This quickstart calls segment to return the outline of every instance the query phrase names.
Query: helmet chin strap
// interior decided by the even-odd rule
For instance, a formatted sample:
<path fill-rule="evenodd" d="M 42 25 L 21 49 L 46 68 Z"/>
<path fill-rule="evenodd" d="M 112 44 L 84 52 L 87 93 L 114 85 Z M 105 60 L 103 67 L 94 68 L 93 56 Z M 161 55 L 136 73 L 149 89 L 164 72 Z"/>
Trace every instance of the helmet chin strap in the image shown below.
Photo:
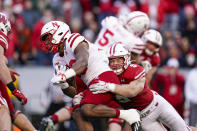
<path fill-rule="evenodd" d="M 149 56 L 153 55 L 155 53 L 149 50 L 150 49 L 145 49 L 145 53 Z"/>

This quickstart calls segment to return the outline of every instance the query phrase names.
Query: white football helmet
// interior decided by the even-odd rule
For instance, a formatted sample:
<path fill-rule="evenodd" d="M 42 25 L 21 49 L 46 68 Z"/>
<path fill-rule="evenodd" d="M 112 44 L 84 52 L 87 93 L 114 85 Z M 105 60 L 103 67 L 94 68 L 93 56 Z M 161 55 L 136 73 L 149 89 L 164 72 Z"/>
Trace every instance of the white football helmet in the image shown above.
<path fill-rule="evenodd" d="M 41 45 L 45 47 L 45 50 L 46 48 L 49 52 L 49 50 L 53 53 L 59 52 L 58 51 L 58 47 L 60 44 L 62 42 L 67 38 L 69 37 L 71 33 L 70 30 L 69 26 L 65 23 L 60 21 L 51 21 L 47 23 L 43 26 L 43 27 L 41 31 L 41 33 L 40 40 L 44 42 L 45 42 L 48 35 L 51 35 L 52 36 L 50 40 L 49 39 L 50 44 L 46 43 L 45 43 Z"/>
<path fill-rule="evenodd" d="M 110 62 L 110 59 L 120 58 L 120 57 L 124 58 L 124 63 L 117 64 L 111 65 L 110 66 L 111 69 L 118 75 L 122 73 L 130 64 L 130 53 L 121 45 L 123 44 L 114 44 L 109 48 L 108 53 L 108 57 Z"/>
<path fill-rule="evenodd" d="M 0 12 L 0 30 L 7 36 L 10 31 L 11 31 L 11 26 L 10 22 L 5 14 L 4 14 Z"/>
<path fill-rule="evenodd" d="M 130 13 L 129 14 L 124 16 L 120 16 L 120 21 L 122 22 L 124 27 L 130 32 L 136 34 L 134 35 L 140 36 L 148 29 L 150 21 L 148 16 L 144 13 L 140 11 L 134 11 Z"/>
<path fill-rule="evenodd" d="M 157 47 L 161 47 L 162 45 L 162 38 L 161 34 L 157 31 L 152 29 L 150 29 L 146 31 L 142 37 L 142 39 L 144 42 L 145 44 L 148 40 L 149 41 L 157 45 L 159 46 Z M 152 52 L 147 48 L 146 47 L 145 52 L 149 55 L 151 55 L 155 52 Z M 157 48 L 156 51 L 157 53 L 159 50 L 159 48 Z"/>

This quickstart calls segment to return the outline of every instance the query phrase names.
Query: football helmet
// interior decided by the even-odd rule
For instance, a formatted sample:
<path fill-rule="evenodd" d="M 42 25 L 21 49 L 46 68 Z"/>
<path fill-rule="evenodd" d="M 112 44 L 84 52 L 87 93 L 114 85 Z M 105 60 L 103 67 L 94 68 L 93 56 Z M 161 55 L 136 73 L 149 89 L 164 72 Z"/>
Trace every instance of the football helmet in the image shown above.
<path fill-rule="evenodd" d="M 162 46 L 162 38 L 161 34 L 157 31 L 152 29 L 150 29 L 146 31 L 142 37 L 142 39 L 144 42 L 145 44 L 148 40 L 149 41 L 157 45 L 158 47 L 156 50 L 156 52 L 158 52 L 160 47 Z M 146 54 L 151 55 L 155 52 L 150 51 L 147 47 L 145 50 Z"/>
<path fill-rule="evenodd" d="M 110 63 L 110 68 L 118 75 L 120 75 L 130 64 L 130 53 L 121 45 L 123 44 L 114 44 L 109 48 L 108 53 L 109 63 L 112 59 L 121 58 L 121 57 L 124 58 L 124 62 L 122 63 L 117 63 L 116 65 L 116 63 L 112 65 Z"/>
<path fill-rule="evenodd" d="M 11 31 L 11 26 L 10 22 L 5 14 L 4 14 L 0 12 L 0 30 L 7 36 L 10 31 Z"/>
<path fill-rule="evenodd" d="M 130 32 L 136 34 L 134 35 L 140 36 L 148 29 L 150 21 L 149 17 L 144 13 L 140 11 L 134 11 L 128 14 L 129 15 L 120 16 L 120 21 L 122 22 L 124 27 Z"/>
<path fill-rule="evenodd" d="M 61 43 L 67 38 L 69 37 L 71 33 L 69 27 L 66 23 L 59 21 L 51 21 L 47 23 L 43 26 L 43 27 L 41 31 L 41 33 L 40 40 L 42 41 L 41 46 L 44 47 L 45 50 L 50 51 L 53 53 L 57 53 L 58 52 L 58 48 L 60 44 Z"/>

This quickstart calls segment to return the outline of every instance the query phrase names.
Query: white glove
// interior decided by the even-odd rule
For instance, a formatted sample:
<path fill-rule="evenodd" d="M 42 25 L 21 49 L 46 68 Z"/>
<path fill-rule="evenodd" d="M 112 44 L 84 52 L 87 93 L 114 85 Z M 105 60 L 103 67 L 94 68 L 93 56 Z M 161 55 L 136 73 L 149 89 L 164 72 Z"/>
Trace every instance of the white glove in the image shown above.
<path fill-rule="evenodd" d="M 58 70 L 56 75 L 55 73 L 53 77 L 51 80 L 51 81 L 53 84 L 57 84 L 66 82 L 66 75 L 64 73 L 66 72 L 62 70 Z"/>
<path fill-rule="evenodd" d="M 89 89 L 91 90 L 89 91 L 93 91 L 93 94 L 103 93 L 110 92 L 108 91 L 113 92 L 114 92 L 115 88 L 115 84 L 111 83 L 103 82 L 105 81 L 97 81 L 99 82 L 91 85 L 90 85 Z"/>
<path fill-rule="evenodd" d="M 75 95 L 72 101 L 73 103 L 73 105 L 77 105 L 80 104 L 81 100 L 85 97 L 84 96 L 83 92 L 78 93 L 80 94 Z"/>
<path fill-rule="evenodd" d="M 148 73 L 152 68 L 152 66 L 149 61 L 143 61 L 141 62 L 145 70 L 145 73 Z"/>

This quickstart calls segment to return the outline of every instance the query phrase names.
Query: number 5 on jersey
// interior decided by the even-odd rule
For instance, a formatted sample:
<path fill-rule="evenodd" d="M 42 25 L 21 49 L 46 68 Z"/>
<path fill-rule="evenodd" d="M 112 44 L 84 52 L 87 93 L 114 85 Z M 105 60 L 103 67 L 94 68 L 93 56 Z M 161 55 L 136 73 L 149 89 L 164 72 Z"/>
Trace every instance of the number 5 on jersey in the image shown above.
<path fill-rule="evenodd" d="M 109 38 L 114 35 L 110 30 L 106 29 L 104 33 L 103 34 L 102 38 L 98 39 L 100 40 L 98 41 L 101 46 L 106 46 L 109 42 Z"/>

